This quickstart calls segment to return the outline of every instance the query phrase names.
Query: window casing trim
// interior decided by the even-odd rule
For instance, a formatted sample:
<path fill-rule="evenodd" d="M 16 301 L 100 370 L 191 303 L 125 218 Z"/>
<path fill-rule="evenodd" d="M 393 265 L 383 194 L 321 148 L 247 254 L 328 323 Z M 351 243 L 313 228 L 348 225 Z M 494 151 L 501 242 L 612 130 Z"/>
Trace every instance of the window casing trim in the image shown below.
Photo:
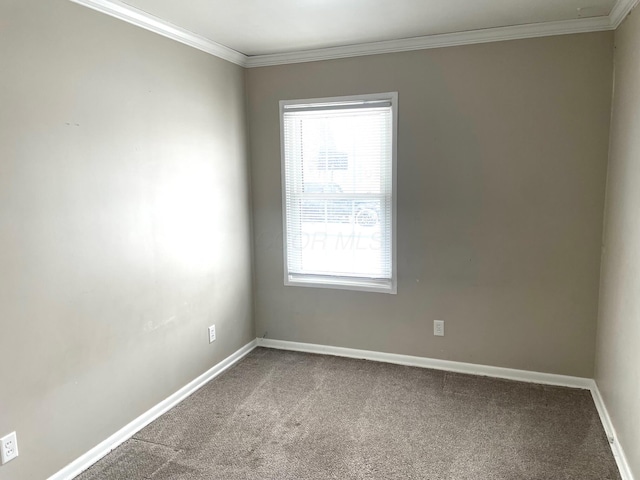
<path fill-rule="evenodd" d="M 397 148 L 398 126 L 398 92 L 387 92 L 385 93 L 293 100 L 280 100 L 279 105 L 281 157 L 281 186 L 283 230 L 283 251 L 284 285 L 289 286 L 341 289 L 357 291 L 397 294 Z M 391 181 L 391 279 L 380 279 L 324 275 L 291 274 L 288 268 L 287 236 L 286 183 L 285 137 L 284 116 L 286 107 L 290 105 L 297 105 L 303 108 L 319 104 L 325 107 L 335 105 L 350 105 L 369 102 L 390 102 L 392 118 Z"/>

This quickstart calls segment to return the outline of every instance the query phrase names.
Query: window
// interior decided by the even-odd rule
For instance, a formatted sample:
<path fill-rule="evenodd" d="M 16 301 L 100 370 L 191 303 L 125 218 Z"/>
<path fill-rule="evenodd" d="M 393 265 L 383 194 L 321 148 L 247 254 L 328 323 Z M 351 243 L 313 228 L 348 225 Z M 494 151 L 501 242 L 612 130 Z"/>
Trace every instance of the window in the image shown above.
<path fill-rule="evenodd" d="M 280 102 L 282 154 L 285 284 L 396 293 L 395 230 L 395 172 L 397 117 L 397 92 L 371 95 Z"/>

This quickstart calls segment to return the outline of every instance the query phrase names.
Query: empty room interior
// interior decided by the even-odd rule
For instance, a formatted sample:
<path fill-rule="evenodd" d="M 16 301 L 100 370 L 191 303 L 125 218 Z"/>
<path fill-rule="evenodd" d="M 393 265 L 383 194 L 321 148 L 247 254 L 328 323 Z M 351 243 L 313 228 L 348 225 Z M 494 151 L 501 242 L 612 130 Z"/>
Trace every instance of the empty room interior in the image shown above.
<path fill-rule="evenodd" d="M 640 9 L 634 0 L 0 0 L 0 480 L 289 480 L 362 479 L 487 480 L 640 480 Z"/>

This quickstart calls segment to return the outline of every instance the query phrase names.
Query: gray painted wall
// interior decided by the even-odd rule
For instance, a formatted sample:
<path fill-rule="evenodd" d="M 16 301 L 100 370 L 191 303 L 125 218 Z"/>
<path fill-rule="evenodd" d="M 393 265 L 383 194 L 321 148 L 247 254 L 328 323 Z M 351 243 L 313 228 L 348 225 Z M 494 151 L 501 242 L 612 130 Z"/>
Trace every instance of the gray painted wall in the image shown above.
<path fill-rule="evenodd" d="M 48 477 L 254 338 L 251 307 L 250 230 L 243 69 L 193 49 L 64 0 L 2 0 L 0 7 L 0 276 L 0 352 L 9 359 L 0 370 L 0 435 L 17 430 L 21 457 L 0 468 L 1 480 L 36 480 Z M 208 345 L 207 325 L 217 324 L 218 342 Z"/>
<path fill-rule="evenodd" d="M 635 478 L 640 478 L 640 115 L 640 10 L 636 9 L 615 33 L 615 81 L 605 222 L 604 245 L 603 250 L 596 364 L 596 380 Z"/>
<path fill-rule="evenodd" d="M 365 349 L 588 377 L 593 375 L 601 240 L 611 101 L 612 32 L 535 39 L 251 69 L 247 71 L 254 227 L 256 333 L 270 338 Z M 278 100 L 399 91 L 398 212 L 398 295 L 393 295 L 283 286 L 283 265 Z M 433 319 L 446 320 L 446 337 L 433 337 Z"/>
<path fill-rule="evenodd" d="M 0 469 L 0 480 L 45 479 L 256 336 L 376 350 L 589 377 L 593 375 L 600 246 L 609 129 L 613 34 L 597 33 L 394 54 L 247 70 L 64 0 L 4 0 L 0 8 L 0 350 L 11 358 L 12 369 L 0 369 L 0 434 L 18 431 L 21 456 Z M 280 162 L 278 100 L 397 90 L 400 95 L 399 170 L 399 291 L 398 296 L 283 286 Z M 637 101 L 638 19 L 628 21 L 618 34 L 618 91 L 616 101 L 599 346 L 598 380 L 627 450 L 637 451 L 639 426 L 626 422 L 640 391 L 630 366 L 636 363 L 632 304 L 620 301 L 635 284 L 621 282 L 634 274 L 633 252 L 622 247 L 636 238 L 631 209 L 635 199 L 631 158 L 638 156 L 631 120 Z M 251 133 L 256 293 L 252 293 L 250 210 L 245 122 L 245 75 Z M 432 337 L 432 319 L 447 320 L 447 337 Z M 218 342 L 207 344 L 206 326 L 217 324 Z"/>

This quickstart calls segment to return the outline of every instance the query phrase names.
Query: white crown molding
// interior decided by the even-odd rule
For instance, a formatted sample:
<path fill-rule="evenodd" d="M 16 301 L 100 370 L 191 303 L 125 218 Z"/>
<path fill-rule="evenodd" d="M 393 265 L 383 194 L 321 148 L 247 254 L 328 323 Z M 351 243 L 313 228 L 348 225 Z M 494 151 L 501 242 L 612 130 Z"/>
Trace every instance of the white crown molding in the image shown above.
<path fill-rule="evenodd" d="M 241 66 L 245 66 L 247 59 L 245 55 L 232 49 L 158 18 L 124 3 L 118 0 L 69 0 L 71 1 L 156 33 Z"/>
<path fill-rule="evenodd" d="M 590 18 L 484 29 L 463 32 L 433 35 L 396 40 L 376 42 L 347 46 L 326 48 L 296 52 L 253 56 L 248 56 L 246 67 L 257 67 L 306 62 L 370 55 L 466 45 L 520 39 L 609 30 L 612 28 L 608 17 Z"/>
<path fill-rule="evenodd" d="M 314 344 L 278 340 L 262 338 L 258 338 L 258 346 L 268 348 L 353 358 L 410 366 L 505 379 L 533 383 L 591 390 L 594 380 L 587 378 L 530 371 L 476 364 L 405 355 Z"/>
<path fill-rule="evenodd" d="M 118 0 L 69 0 L 75 3 L 88 7 L 146 29 L 244 67 L 259 67 L 382 54 L 511 40 L 600 31 L 615 30 L 637 4 L 640 0 L 618 0 L 609 16 L 491 28 L 462 32 L 442 34 L 345 46 L 324 48 L 295 52 L 248 56 L 218 43 L 160 19 Z"/>
<path fill-rule="evenodd" d="M 616 3 L 609 16 L 610 21 L 612 29 L 617 29 L 624 20 L 628 15 L 638 4 L 639 0 L 618 0 Z"/>
<path fill-rule="evenodd" d="M 257 347 L 257 340 L 253 340 L 228 357 L 150 409 L 87 452 L 47 479 L 50 480 L 71 480 L 130 438 L 136 433 L 202 387 L 239 361 Z"/>

